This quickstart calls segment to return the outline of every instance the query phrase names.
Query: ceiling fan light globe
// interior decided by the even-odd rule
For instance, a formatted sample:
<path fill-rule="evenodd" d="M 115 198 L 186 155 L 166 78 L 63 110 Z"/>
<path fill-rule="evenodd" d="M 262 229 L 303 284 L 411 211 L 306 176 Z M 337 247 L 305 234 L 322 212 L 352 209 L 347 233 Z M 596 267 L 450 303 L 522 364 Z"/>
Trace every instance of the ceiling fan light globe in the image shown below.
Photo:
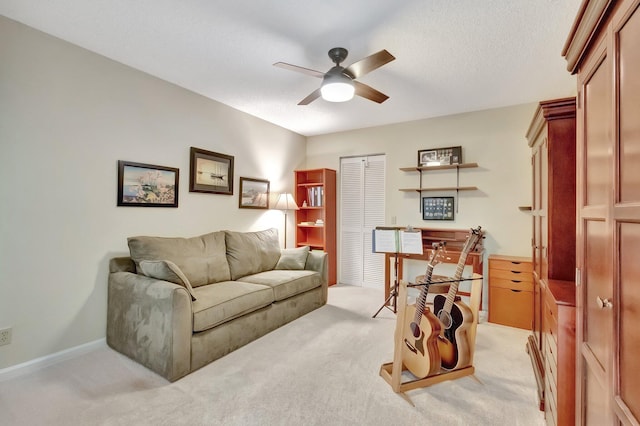
<path fill-rule="evenodd" d="M 353 98 L 355 91 L 355 87 L 351 81 L 334 81 L 332 82 L 328 82 L 323 84 L 321 88 L 321 94 L 323 99 L 330 102 L 343 102 L 351 100 Z"/>

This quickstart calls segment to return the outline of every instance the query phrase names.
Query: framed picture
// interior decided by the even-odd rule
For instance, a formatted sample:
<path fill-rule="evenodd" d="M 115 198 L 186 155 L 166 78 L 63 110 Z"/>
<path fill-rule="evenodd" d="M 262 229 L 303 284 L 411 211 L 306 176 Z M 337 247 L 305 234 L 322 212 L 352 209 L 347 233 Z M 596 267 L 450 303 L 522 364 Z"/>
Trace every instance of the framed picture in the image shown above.
<path fill-rule="evenodd" d="M 431 149 L 427 149 L 418 151 L 418 167 L 423 167 L 447 165 L 458 164 L 462 164 L 462 150 L 460 145 L 456 147 L 452 147 Z"/>
<path fill-rule="evenodd" d="M 423 220 L 454 220 L 454 197 L 422 197 L 422 208 Z"/>
<path fill-rule="evenodd" d="M 118 160 L 118 181 L 117 206 L 152 207 L 178 207 L 179 169 L 175 168 Z"/>
<path fill-rule="evenodd" d="M 270 182 L 267 180 L 240 177 L 239 208 L 264 209 L 269 209 L 269 199 L 270 191 L 269 193 Z"/>
<path fill-rule="evenodd" d="M 234 157 L 197 148 L 190 147 L 190 192 L 199 192 L 232 195 L 233 194 L 234 168 Z"/>

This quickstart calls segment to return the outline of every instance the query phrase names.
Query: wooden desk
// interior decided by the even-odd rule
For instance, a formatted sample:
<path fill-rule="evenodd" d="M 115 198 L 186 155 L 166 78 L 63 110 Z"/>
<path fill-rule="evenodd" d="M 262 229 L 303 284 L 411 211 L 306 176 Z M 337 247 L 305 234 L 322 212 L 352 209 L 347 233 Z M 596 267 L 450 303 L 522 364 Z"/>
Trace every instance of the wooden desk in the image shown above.
<path fill-rule="evenodd" d="M 385 300 L 388 299 L 394 284 L 393 275 L 393 271 L 395 260 L 395 254 L 391 253 L 385 253 Z M 430 248 L 421 255 L 413 254 L 398 254 L 398 281 L 404 280 L 404 260 L 417 260 L 428 261 L 430 254 Z M 466 265 L 471 265 L 474 273 L 482 275 L 483 271 L 483 257 L 484 251 L 480 252 L 470 252 L 466 260 Z M 458 262 L 461 252 L 456 252 L 447 250 L 447 255 L 454 264 Z M 468 292 L 459 291 L 458 293 L 463 296 L 471 296 Z M 480 296 L 480 306 L 482 306 L 482 293 Z M 413 279 L 407 281 L 413 282 Z M 388 306 L 392 301 L 390 300 Z"/>
<path fill-rule="evenodd" d="M 447 249 L 447 255 L 450 259 L 450 263 L 458 264 L 457 263 L 471 229 L 451 229 L 429 228 L 413 228 L 416 230 L 420 230 L 422 235 L 423 251 L 423 255 L 413 254 L 398 254 L 397 278 L 398 282 L 403 279 L 404 263 L 405 259 L 428 261 L 431 251 L 433 243 L 440 242 L 445 242 Z M 482 238 L 476 245 L 474 250 L 468 254 L 465 265 L 471 265 L 475 274 L 483 275 L 483 258 L 484 252 Z M 389 299 L 387 304 L 389 307 L 393 301 L 389 298 L 394 282 L 392 276 L 393 263 L 395 264 L 395 253 L 385 253 L 385 300 Z M 458 294 L 465 296 L 471 296 L 468 292 L 459 291 Z M 480 306 L 482 306 L 482 293 L 480 293 Z"/>

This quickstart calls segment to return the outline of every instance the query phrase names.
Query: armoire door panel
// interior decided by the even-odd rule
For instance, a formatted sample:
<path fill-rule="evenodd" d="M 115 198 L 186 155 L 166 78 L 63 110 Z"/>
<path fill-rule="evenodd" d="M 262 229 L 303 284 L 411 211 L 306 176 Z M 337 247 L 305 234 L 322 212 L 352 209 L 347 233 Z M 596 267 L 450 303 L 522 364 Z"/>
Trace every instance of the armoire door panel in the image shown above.
<path fill-rule="evenodd" d="M 640 388 L 637 381 L 640 371 L 640 338 L 638 334 L 638 326 L 640 322 L 640 263 L 637 256 L 640 252 L 640 223 L 621 223 L 619 227 L 619 244 L 620 250 L 619 263 L 620 291 L 619 298 L 616 302 L 619 306 L 619 397 L 636 418 L 640 418 Z"/>
<path fill-rule="evenodd" d="M 584 289 L 584 308 L 586 312 L 586 318 L 584 341 L 596 359 L 602 369 L 608 372 L 609 355 L 612 349 L 611 344 L 611 332 L 613 324 L 613 312 L 611 307 L 606 306 L 606 301 L 613 300 L 613 284 L 611 278 L 611 248 L 608 227 L 606 221 L 596 220 L 591 220 L 585 222 L 585 245 L 586 251 L 585 255 L 588 260 L 584 266 L 585 274 L 583 283 Z"/>
<path fill-rule="evenodd" d="M 625 23 L 618 33 L 618 60 L 619 72 L 618 76 L 619 128 L 620 147 L 619 151 L 620 161 L 619 177 L 620 181 L 620 202 L 640 202 L 640 80 L 637 76 L 640 71 L 640 51 L 638 44 L 640 37 L 640 14 L 637 10 Z"/>
<path fill-rule="evenodd" d="M 606 389 L 598 380 L 592 371 L 591 372 L 588 367 L 584 373 L 584 382 L 585 394 L 587 402 L 583 404 L 585 423 L 588 425 L 608 425 L 612 424 L 612 419 Z"/>
<path fill-rule="evenodd" d="M 593 73 L 584 87 L 584 107 L 585 145 L 584 149 L 585 159 L 585 205 L 600 205 L 609 203 L 608 195 L 611 187 L 610 157 L 611 153 L 611 126 L 609 113 L 611 98 L 610 75 L 609 69 L 605 64 L 609 62 L 605 60 L 600 65 Z"/>

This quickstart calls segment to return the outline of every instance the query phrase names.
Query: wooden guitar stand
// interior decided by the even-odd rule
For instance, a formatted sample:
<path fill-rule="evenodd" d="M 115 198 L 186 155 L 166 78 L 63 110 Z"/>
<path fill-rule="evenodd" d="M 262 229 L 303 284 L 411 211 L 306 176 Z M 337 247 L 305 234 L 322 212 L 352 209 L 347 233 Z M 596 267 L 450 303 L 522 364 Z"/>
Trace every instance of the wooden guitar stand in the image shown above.
<path fill-rule="evenodd" d="M 382 364 L 380 371 L 382 378 L 389 383 L 393 390 L 414 406 L 410 398 L 405 393 L 406 391 L 426 387 L 449 380 L 457 379 L 461 377 L 472 376 L 477 380 L 474 375 L 475 371 L 473 364 L 473 358 L 475 350 L 475 342 L 482 287 L 482 276 L 474 273 L 471 279 L 470 308 L 473 315 L 473 321 L 470 326 L 467 334 L 470 351 L 470 362 L 468 366 L 449 371 L 441 369 L 438 373 L 419 379 L 402 382 L 402 372 L 406 370 L 402 362 L 402 350 L 404 331 L 404 327 L 409 324 L 405 315 L 407 303 L 407 281 L 401 280 L 399 286 L 397 322 L 394 337 L 394 353 L 393 362 Z"/>

